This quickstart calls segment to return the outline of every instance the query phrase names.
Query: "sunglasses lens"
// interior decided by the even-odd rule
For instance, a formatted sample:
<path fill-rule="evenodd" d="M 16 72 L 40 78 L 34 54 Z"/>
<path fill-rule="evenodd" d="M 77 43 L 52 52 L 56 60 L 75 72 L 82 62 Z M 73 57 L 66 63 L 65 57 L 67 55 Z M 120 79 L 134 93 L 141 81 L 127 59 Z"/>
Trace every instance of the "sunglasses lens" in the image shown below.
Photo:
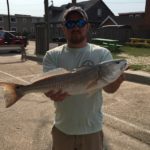
<path fill-rule="evenodd" d="M 69 21 L 66 22 L 65 25 L 67 29 L 71 29 L 74 28 L 75 24 L 74 21 L 69 20 Z"/>
<path fill-rule="evenodd" d="M 73 29 L 76 25 L 79 29 L 80 28 L 84 27 L 87 23 L 85 20 L 81 19 L 75 21 L 69 20 L 65 23 L 66 28 L 69 29 Z"/>
<path fill-rule="evenodd" d="M 81 28 L 85 26 L 87 22 L 85 20 L 81 19 L 79 20 L 77 21 L 79 22 L 76 22 L 77 27 Z"/>

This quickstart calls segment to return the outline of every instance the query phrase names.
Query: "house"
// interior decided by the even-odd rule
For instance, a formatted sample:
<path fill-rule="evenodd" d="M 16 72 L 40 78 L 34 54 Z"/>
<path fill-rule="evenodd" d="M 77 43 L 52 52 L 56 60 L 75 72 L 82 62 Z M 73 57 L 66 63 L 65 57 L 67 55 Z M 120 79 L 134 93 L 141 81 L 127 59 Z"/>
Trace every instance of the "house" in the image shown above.
<path fill-rule="evenodd" d="M 14 14 L 16 15 L 10 15 L 10 25 L 11 29 L 9 30 L 14 31 L 15 31 L 19 33 L 29 33 L 27 34 L 35 35 L 35 23 L 40 22 L 44 21 L 43 20 L 43 17 L 36 17 L 28 15 Z M 8 30 L 8 15 L 2 14 L 0 14 L 0 30 Z"/>
<path fill-rule="evenodd" d="M 127 25 L 131 27 L 133 31 L 133 35 L 131 36 L 135 37 L 150 38 L 150 0 L 146 0 L 145 9 L 145 11 L 141 12 L 131 12 L 123 13 L 119 13 L 119 16 L 111 17 L 110 19 L 109 15 L 100 25 L 100 26 L 111 25 Z"/>
<path fill-rule="evenodd" d="M 86 12 L 89 18 L 89 21 L 91 25 L 90 35 L 91 37 L 98 36 L 98 37 L 102 34 L 98 31 L 100 27 L 108 25 L 116 25 L 120 26 L 124 25 L 125 29 L 124 33 L 127 31 L 131 33 L 126 33 L 129 35 L 125 35 L 127 41 L 130 36 L 134 37 L 138 37 L 149 38 L 150 36 L 150 0 L 146 0 L 145 11 L 141 12 L 134 12 L 120 13 L 119 16 L 115 16 L 114 14 L 107 6 L 103 1 L 104 0 L 87 0 L 89 1 L 85 1 L 77 3 L 76 5 L 82 7 Z M 69 3 L 58 7 L 56 7 L 52 5 L 49 7 L 50 28 L 50 35 L 56 37 L 60 36 L 59 37 L 63 36 L 63 34 L 61 28 L 61 24 L 64 11 L 68 8 L 72 6 L 72 5 L 73 4 Z M 123 32 L 123 27 L 122 30 Z"/>
<path fill-rule="evenodd" d="M 88 16 L 90 24 L 91 24 L 91 32 L 95 32 L 94 31 L 101 23 L 102 22 L 109 16 L 111 18 L 115 16 L 113 13 L 102 0 L 88 0 L 90 1 L 85 1 L 77 3 L 76 5 L 82 7 L 86 12 Z M 56 36 L 54 37 L 60 36 L 64 36 L 61 34 L 63 34 L 61 30 L 61 26 L 63 14 L 66 9 L 72 6 L 72 4 L 70 3 L 63 5 L 59 7 L 56 7 L 52 5 L 49 8 L 50 27 L 50 34 Z"/>

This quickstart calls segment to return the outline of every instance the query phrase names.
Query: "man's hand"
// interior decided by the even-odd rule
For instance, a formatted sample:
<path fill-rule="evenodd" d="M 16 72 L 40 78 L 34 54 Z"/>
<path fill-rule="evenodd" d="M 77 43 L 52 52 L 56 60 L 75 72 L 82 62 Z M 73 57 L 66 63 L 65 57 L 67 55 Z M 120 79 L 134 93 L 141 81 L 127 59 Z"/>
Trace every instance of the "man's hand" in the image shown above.
<path fill-rule="evenodd" d="M 121 84 L 124 80 L 125 79 L 125 75 L 123 73 L 117 80 L 112 83 L 111 83 L 103 88 L 105 92 L 109 93 L 113 93 L 119 88 Z"/>
<path fill-rule="evenodd" d="M 58 101 L 62 101 L 68 96 L 70 95 L 66 92 L 62 92 L 62 90 L 60 90 L 56 92 L 55 92 L 52 90 L 46 93 L 44 94 L 52 100 L 57 102 Z"/>
<path fill-rule="evenodd" d="M 105 92 L 110 93 L 115 93 L 113 92 L 117 91 L 118 87 L 119 88 L 121 84 L 125 79 L 125 75 L 123 72 L 118 79 L 112 83 L 111 83 L 103 88 Z M 131 67 L 129 66 L 125 69 L 127 70 Z"/>

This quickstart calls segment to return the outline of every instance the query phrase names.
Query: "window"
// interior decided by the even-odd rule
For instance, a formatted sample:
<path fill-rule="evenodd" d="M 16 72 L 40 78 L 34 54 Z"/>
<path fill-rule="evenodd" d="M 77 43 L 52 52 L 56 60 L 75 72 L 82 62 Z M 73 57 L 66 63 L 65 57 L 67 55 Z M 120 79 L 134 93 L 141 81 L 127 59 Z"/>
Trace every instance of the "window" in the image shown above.
<path fill-rule="evenodd" d="M 35 28 L 33 26 L 31 29 L 32 34 L 33 33 L 35 32 Z"/>
<path fill-rule="evenodd" d="M 17 31 L 17 28 L 15 27 L 11 27 L 11 31 Z"/>
<path fill-rule="evenodd" d="M 57 29 L 58 28 L 61 28 L 62 25 L 60 24 L 56 24 Z"/>
<path fill-rule="evenodd" d="M 98 9 L 97 12 L 98 17 L 101 17 L 102 15 L 102 9 Z"/>
<path fill-rule="evenodd" d="M 135 15 L 131 14 L 130 13 L 129 18 L 133 18 L 134 16 Z"/>
<path fill-rule="evenodd" d="M 23 32 L 27 32 L 28 31 L 27 28 L 23 28 Z"/>
<path fill-rule="evenodd" d="M 0 27 L 0 30 L 3 30 L 3 27 Z"/>
<path fill-rule="evenodd" d="M 3 22 L 3 17 L 0 17 L 0 22 Z"/>
<path fill-rule="evenodd" d="M 50 27 L 53 28 L 55 26 L 52 24 L 50 24 Z"/>
<path fill-rule="evenodd" d="M 25 18 L 23 18 L 23 23 L 26 23 L 27 21 L 27 19 Z"/>
<path fill-rule="evenodd" d="M 43 22 L 44 20 L 45 19 L 41 18 L 40 17 L 39 22 Z"/>
<path fill-rule="evenodd" d="M 4 36 L 4 32 L 1 32 L 0 30 L 0 38 L 3 38 Z"/>
<path fill-rule="evenodd" d="M 136 14 L 135 17 L 136 18 L 140 18 L 142 16 L 140 14 Z"/>
<path fill-rule="evenodd" d="M 15 17 L 11 17 L 11 21 L 12 23 L 16 23 L 16 18 Z"/>
<path fill-rule="evenodd" d="M 49 14 L 51 17 L 52 13 L 52 10 L 49 10 Z"/>
<path fill-rule="evenodd" d="M 32 23 L 36 23 L 37 21 L 37 19 L 36 18 L 32 18 Z"/>

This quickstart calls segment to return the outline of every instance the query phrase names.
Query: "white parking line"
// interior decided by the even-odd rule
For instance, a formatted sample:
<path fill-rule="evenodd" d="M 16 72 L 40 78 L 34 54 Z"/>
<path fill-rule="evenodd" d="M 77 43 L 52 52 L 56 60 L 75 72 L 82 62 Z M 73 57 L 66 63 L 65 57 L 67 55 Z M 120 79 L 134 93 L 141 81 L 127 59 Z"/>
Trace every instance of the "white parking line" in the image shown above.
<path fill-rule="evenodd" d="M 22 78 L 36 78 L 37 75 L 37 78 L 39 74 L 33 74 L 29 75 L 24 75 L 20 77 Z"/>
<path fill-rule="evenodd" d="M 19 77 L 14 76 L 6 72 L 0 71 L 0 73 L 2 73 L 13 78 L 23 82 L 27 84 L 31 83 Z M 32 95 L 37 95 L 35 93 Z"/>
<path fill-rule="evenodd" d="M 6 75 L 16 79 L 28 84 L 31 83 L 27 81 L 22 79 L 22 78 L 14 76 L 6 72 L 0 71 L 0 73 L 2 73 Z"/>

